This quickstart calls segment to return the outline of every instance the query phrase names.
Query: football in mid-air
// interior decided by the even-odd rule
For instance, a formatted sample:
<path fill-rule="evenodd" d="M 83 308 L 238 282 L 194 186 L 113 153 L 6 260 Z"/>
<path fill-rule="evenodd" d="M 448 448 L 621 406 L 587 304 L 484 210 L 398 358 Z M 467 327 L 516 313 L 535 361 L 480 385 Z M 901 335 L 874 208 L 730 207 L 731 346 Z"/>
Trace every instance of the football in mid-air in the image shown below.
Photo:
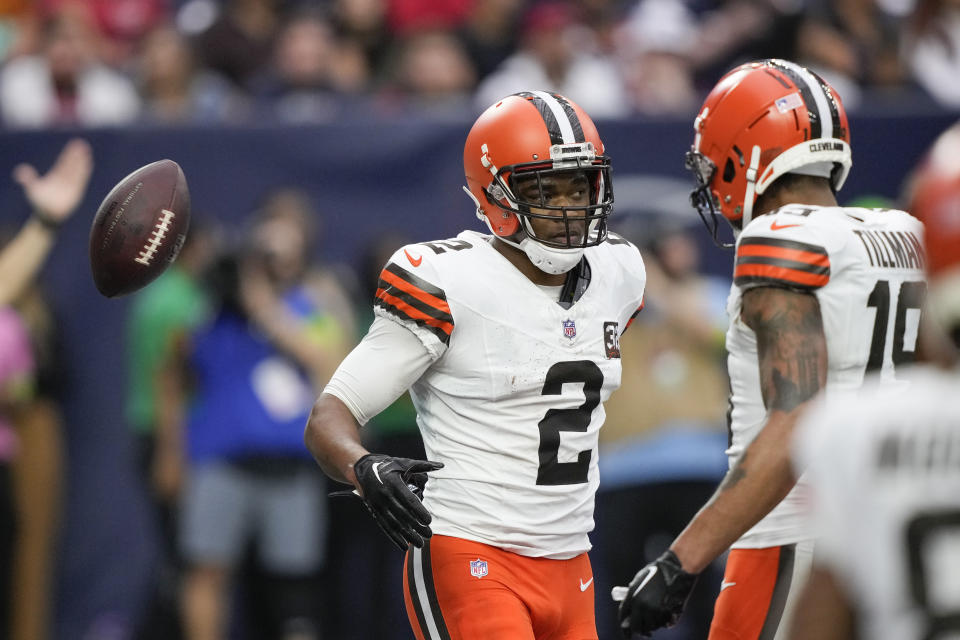
<path fill-rule="evenodd" d="M 93 278 L 98 291 L 106 297 L 122 296 L 142 288 L 158 277 L 176 257 L 186 238 L 190 219 L 190 197 L 184 173 L 175 161 L 164 159 L 146 165 L 129 174 L 113 187 L 97 210 L 91 229 L 89 250 Z"/>

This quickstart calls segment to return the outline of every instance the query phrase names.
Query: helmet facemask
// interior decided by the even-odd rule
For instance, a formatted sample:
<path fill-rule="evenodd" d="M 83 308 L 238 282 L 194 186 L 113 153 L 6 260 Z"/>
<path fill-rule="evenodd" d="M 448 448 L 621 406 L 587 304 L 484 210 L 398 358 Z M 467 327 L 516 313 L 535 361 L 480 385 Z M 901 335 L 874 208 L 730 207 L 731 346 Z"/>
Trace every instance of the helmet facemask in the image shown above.
<path fill-rule="evenodd" d="M 721 241 L 719 238 L 720 220 L 725 219 L 720 210 L 719 204 L 711 187 L 711 183 L 717 169 L 715 163 L 709 158 L 698 151 L 692 149 L 685 154 L 685 166 L 694 176 L 695 187 L 690 194 L 690 203 L 696 210 L 711 236 L 716 246 L 727 249 L 734 248 L 734 244 Z"/>
<path fill-rule="evenodd" d="M 489 202 L 500 209 L 517 216 L 523 233 L 532 240 L 553 249 L 582 249 L 602 243 L 607 239 L 607 218 L 612 210 L 613 194 L 611 186 L 609 157 L 595 155 L 593 145 L 589 142 L 552 146 L 550 151 L 553 162 L 548 164 L 538 160 L 505 166 L 496 171 L 486 193 Z M 588 193 L 584 203 L 558 205 L 549 203 L 556 195 L 557 182 L 582 180 Z M 563 221 L 563 232 L 551 237 L 539 237 L 534 228 L 533 220 Z"/>
<path fill-rule="evenodd" d="M 535 162 L 512 165 L 502 168 L 495 177 L 488 191 L 489 197 L 500 208 L 516 215 L 519 222 L 519 231 L 511 238 L 501 238 L 506 242 L 523 250 L 534 265 L 548 273 L 556 274 L 570 271 L 581 259 L 585 248 L 598 245 L 607 239 L 607 218 L 612 208 L 613 197 L 610 182 L 609 159 L 566 162 L 559 168 Z M 567 204 L 550 204 L 559 197 L 566 199 Z M 584 192 L 581 202 L 576 202 L 580 187 Z"/>
<path fill-rule="evenodd" d="M 524 170 L 519 167 L 514 167 L 508 178 L 516 204 L 515 214 L 520 219 L 520 225 L 527 237 L 546 246 L 557 249 L 581 249 L 602 243 L 607 237 L 607 220 L 612 204 L 612 198 L 602 194 L 608 193 L 609 175 L 605 168 L 589 166 L 583 169 L 565 169 L 561 170 L 537 168 Z M 586 191 L 583 204 L 578 203 L 562 205 L 550 204 L 559 183 L 561 190 L 564 183 L 573 188 L 579 185 Z M 561 222 L 563 226 L 552 236 L 541 237 L 534 228 L 534 221 Z"/>

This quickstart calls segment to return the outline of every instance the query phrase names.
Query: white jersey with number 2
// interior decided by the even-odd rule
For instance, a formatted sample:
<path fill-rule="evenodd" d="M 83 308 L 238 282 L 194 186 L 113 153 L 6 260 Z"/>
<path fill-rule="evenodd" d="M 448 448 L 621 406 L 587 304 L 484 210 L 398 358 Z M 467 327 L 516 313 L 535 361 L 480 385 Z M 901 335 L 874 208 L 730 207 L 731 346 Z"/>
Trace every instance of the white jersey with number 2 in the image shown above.
<path fill-rule="evenodd" d="M 432 516 L 432 532 L 487 543 L 522 555 L 565 559 L 589 550 L 588 532 L 593 528 L 594 495 L 598 484 L 598 432 L 604 420 L 603 403 L 621 383 L 619 337 L 641 306 L 646 273 L 637 247 L 616 236 L 585 251 L 590 283 L 569 309 L 558 304 L 556 296 L 536 286 L 490 245 L 490 236 L 469 231 L 449 240 L 408 245 L 395 252 L 380 276 L 376 313 L 413 331 L 435 359 L 410 389 L 428 459 L 443 462 L 445 468 L 431 473 L 423 501 Z"/>

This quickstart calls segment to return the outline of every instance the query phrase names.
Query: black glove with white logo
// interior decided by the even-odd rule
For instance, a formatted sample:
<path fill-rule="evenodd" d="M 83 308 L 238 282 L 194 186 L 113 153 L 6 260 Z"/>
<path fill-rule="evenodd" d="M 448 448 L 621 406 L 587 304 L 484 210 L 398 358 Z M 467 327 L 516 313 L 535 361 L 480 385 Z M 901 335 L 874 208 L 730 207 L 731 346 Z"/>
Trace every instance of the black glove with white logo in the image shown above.
<path fill-rule="evenodd" d="M 647 638 L 655 629 L 676 624 L 697 581 L 697 575 L 684 571 L 678 558 L 671 550 L 667 550 L 658 559 L 642 568 L 634 577 L 627 588 L 627 592 L 619 607 L 619 619 L 623 636 L 629 640 L 635 633 Z"/>
<path fill-rule="evenodd" d="M 361 490 L 363 503 L 383 531 L 404 552 L 410 544 L 422 548 L 425 539 L 433 535 L 428 525 L 432 517 L 420 501 L 427 479 L 427 473 L 442 468 L 442 463 L 389 456 L 382 454 L 366 454 L 355 462 L 354 471 Z M 335 492 L 330 495 L 348 495 L 356 492 Z"/>

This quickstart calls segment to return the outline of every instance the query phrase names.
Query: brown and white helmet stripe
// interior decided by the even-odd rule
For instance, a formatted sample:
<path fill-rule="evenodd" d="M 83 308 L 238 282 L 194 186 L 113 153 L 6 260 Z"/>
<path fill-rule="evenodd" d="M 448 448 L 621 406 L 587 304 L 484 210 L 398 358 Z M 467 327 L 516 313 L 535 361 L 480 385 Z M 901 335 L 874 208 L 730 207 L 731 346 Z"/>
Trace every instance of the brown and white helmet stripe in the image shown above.
<path fill-rule="evenodd" d="M 811 139 L 822 138 L 845 138 L 846 134 L 841 124 L 838 105 L 835 98 L 824 81 L 816 74 L 797 64 L 786 60 L 773 59 L 766 62 L 771 66 L 781 71 L 788 77 L 800 94 L 809 115 Z"/>

